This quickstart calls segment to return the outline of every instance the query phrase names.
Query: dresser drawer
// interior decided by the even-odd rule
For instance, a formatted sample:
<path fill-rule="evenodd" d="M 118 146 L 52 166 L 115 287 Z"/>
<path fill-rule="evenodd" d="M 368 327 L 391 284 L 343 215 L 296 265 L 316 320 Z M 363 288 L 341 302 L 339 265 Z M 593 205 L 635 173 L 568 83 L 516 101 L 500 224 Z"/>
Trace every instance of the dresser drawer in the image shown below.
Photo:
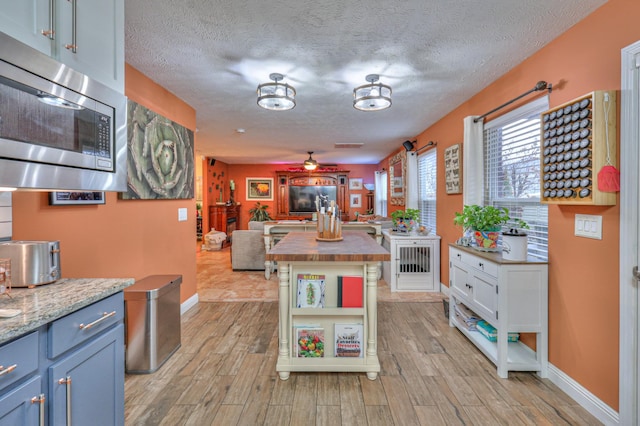
<path fill-rule="evenodd" d="M 493 277 L 498 277 L 498 264 L 494 263 L 479 256 L 476 256 L 466 252 L 452 248 L 451 247 L 450 251 L 452 258 L 462 263 Z"/>
<path fill-rule="evenodd" d="M 51 323 L 48 332 L 48 357 L 52 359 L 72 348 L 104 331 L 120 321 L 124 319 L 124 302 L 123 293 L 120 292 L 79 310 L 55 321 Z"/>
<path fill-rule="evenodd" d="M 1 390 L 34 372 L 38 369 L 38 362 L 39 346 L 38 337 L 39 333 L 36 331 L 19 338 L 0 347 L 0 365 L 2 368 L 0 371 L 0 390 Z"/>

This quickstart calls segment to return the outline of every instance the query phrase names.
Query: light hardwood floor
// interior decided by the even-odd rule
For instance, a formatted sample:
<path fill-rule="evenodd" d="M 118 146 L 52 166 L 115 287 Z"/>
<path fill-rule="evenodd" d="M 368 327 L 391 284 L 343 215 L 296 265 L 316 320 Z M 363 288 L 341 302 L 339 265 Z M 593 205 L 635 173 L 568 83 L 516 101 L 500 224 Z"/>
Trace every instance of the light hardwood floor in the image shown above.
<path fill-rule="evenodd" d="M 156 373 L 145 375 L 127 375 L 125 385 L 126 425 L 468 425 L 596 425 L 600 423 L 548 380 L 538 378 L 534 373 L 510 373 L 509 379 L 498 379 L 495 368 L 460 332 L 448 326 L 441 301 L 401 302 L 379 302 L 378 307 L 378 351 L 382 370 L 377 380 L 369 381 L 364 373 L 292 373 L 288 381 L 281 381 L 276 374 L 278 305 L 275 301 L 236 301 L 232 302 L 202 302 L 182 316 L 182 346 Z M 238 281 L 244 273 L 233 273 Z"/>

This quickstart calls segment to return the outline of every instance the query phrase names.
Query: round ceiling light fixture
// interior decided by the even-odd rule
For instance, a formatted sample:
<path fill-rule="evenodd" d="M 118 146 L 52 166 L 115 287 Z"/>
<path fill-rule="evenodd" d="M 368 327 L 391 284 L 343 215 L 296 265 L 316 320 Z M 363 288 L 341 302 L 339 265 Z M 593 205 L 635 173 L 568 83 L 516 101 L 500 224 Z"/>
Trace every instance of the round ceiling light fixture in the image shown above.
<path fill-rule="evenodd" d="M 376 83 L 379 79 L 379 75 L 375 74 L 369 74 L 364 78 L 370 83 L 354 88 L 353 93 L 354 99 L 353 104 L 354 108 L 363 111 L 379 111 L 390 107 L 392 103 L 391 100 L 391 95 L 392 91 L 390 86 L 380 83 Z"/>
<path fill-rule="evenodd" d="M 283 79 L 283 75 L 278 73 L 273 73 L 268 76 L 273 82 L 258 85 L 257 90 L 257 104 L 261 107 L 268 110 L 281 111 L 289 110 L 294 108 L 296 104 L 295 100 L 296 92 L 293 87 L 286 83 L 279 83 Z"/>

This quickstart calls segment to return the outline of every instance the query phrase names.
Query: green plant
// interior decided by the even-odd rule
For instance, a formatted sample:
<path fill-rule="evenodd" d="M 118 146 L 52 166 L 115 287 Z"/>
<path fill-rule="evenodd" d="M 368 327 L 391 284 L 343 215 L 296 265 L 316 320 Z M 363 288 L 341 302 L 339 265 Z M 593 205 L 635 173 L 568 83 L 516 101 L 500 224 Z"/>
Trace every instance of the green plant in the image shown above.
<path fill-rule="evenodd" d="M 400 221 L 404 222 L 413 220 L 414 221 L 418 221 L 420 214 L 420 210 L 416 209 L 407 209 L 405 210 L 397 210 L 391 213 L 391 218 L 392 216 L 394 226 L 397 226 Z"/>
<path fill-rule="evenodd" d="M 462 213 L 455 211 L 454 224 L 462 226 L 464 230 L 471 229 L 481 231 L 499 231 L 502 225 L 509 223 L 513 224 L 513 227 L 529 229 L 528 223 L 518 218 L 511 218 L 508 209 L 503 207 L 499 208 L 492 206 L 464 205 Z"/>
<path fill-rule="evenodd" d="M 260 202 L 256 202 L 255 206 L 249 210 L 250 217 L 250 221 L 257 221 L 262 222 L 272 220 L 267 209 L 270 206 L 266 205 L 261 205 Z"/>

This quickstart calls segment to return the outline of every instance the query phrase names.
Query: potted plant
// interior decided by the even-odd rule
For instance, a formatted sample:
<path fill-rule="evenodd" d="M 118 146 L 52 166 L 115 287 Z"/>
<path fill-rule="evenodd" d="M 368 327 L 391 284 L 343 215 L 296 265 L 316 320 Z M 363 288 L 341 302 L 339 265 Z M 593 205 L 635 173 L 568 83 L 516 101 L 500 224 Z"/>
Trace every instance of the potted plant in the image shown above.
<path fill-rule="evenodd" d="M 419 209 L 409 209 L 403 210 L 397 210 L 391 213 L 391 216 L 393 220 L 393 226 L 396 232 L 410 232 L 417 226 L 420 213 Z"/>
<path fill-rule="evenodd" d="M 255 206 L 249 210 L 250 217 L 250 221 L 255 221 L 262 222 L 272 220 L 267 210 L 268 205 L 263 205 L 262 206 L 260 202 L 256 202 Z"/>
<path fill-rule="evenodd" d="M 473 233 L 473 237 L 479 249 L 489 251 L 498 251 L 498 239 L 503 225 L 510 223 L 514 225 L 510 228 L 520 228 L 529 229 L 527 223 L 518 218 L 511 218 L 507 208 L 502 207 L 471 205 L 464 205 L 462 213 L 456 211 L 454 219 L 454 224 L 462 226 L 465 231 L 465 233 L 469 231 Z"/>

